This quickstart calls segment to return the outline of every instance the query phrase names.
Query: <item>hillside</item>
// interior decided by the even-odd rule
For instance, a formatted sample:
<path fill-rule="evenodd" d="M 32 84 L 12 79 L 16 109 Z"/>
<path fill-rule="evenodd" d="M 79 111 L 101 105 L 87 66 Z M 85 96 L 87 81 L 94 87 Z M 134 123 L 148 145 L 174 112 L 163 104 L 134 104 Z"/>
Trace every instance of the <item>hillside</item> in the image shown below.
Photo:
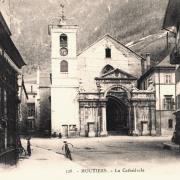
<path fill-rule="evenodd" d="M 168 0 L 98 0 L 94 1 L 90 0 L 64 0 L 66 16 L 71 23 L 79 25 L 78 40 L 78 51 L 80 51 L 98 38 L 106 33 L 109 33 L 121 42 L 125 44 L 132 41 L 136 41 L 151 34 L 158 34 L 160 32 Z M 60 13 L 59 0 L 16 0 L 11 0 L 11 29 L 13 34 L 13 38 L 16 44 L 28 65 L 25 69 L 25 73 L 31 75 L 35 70 L 38 63 L 43 71 L 49 71 L 50 57 L 50 38 L 47 31 L 48 25 L 58 21 L 58 17 Z M 161 57 L 162 52 L 166 51 L 165 48 L 166 41 L 164 40 L 157 41 L 154 39 L 155 42 L 148 43 L 148 49 L 144 47 L 147 43 L 143 41 L 144 45 L 131 47 L 140 54 L 144 54 L 146 49 L 152 52 L 158 43 L 159 50 L 153 55 L 155 58 L 157 52 L 158 60 Z"/>
<path fill-rule="evenodd" d="M 149 35 L 140 39 L 136 40 L 138 41 L 133 41 L 126 44 L 126 46 L 127 46 L 139 54 L 143 56 L 145 56 L 146 53 L 150 53 L 151 55 L 151 59 L 153 59 L 155 63 L 157 63 L 166 57 L 171 51 L 174 46 L 175 42 L 175 40 L 172 34 L 170 33 L 168 33 L 168 41 L 167 38 L 167 32 L 165 31 L 160 31 L 160 32 L 155 34 Z"/>

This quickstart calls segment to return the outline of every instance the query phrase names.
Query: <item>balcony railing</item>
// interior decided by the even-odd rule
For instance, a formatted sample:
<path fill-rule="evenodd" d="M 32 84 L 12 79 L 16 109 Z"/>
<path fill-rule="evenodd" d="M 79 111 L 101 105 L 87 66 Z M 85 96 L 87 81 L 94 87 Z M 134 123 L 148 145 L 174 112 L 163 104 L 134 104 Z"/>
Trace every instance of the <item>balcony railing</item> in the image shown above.
<path fill-rule="evenodd" d="M 170 63 L 173 64 L 180 64 L 180 47 L 175 47 L 171 53 L 170 56 Z"/>

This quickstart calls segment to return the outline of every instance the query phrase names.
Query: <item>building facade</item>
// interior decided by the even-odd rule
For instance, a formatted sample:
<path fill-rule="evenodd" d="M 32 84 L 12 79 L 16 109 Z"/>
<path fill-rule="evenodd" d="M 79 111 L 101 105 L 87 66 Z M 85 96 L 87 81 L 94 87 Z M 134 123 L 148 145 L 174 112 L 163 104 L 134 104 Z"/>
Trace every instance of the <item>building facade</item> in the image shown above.
<path fill-rule="evenodd" d="M 105 136 L 109 134 L 138 135 L 156 135 L 155 108 L 155 99 L 154 86 L 151 82 L 147 90 L 137 90 L 137 79 L 142 75 L 142 61 L 146 61 L 143 58 L 131 50 L 109 35 L 108 34 L 102 37 L 77 55 L 77 49 L 76 40 L 78 27 L 75 25 L 68 25 L 63 21 L 58 25 L 50 25 L 49 30 L 51 37 L 51 62 L 52 74 L 51 97 L 51 116 L 52 132 L 61 133 L 64 137 L 77 135 L 84 136 Z"/>
<path fill-rule="evenodd" d="M 160 135 L 172 135 L 174 131 L 175 127 L 175 117 L 173 113 L 174 113 L 175 109 L 175 66 L 170 64 L 170 56 L 168 56 L 156 65 L 143 68 L 146 70 L 145 71 L 138 81 L 139 87 L 141 89 L 147 90 L 150 81 L 153 81 L 155 88 L 156 108 L 156 125 L 157 133 Z M 147 55 L 147 62 L 149 58 L 150 62 L 150 57 L 148 57 L 150 55 Z"/>
<path fill-rule="evenodd" d="M 177 143 L 180 143 L 180 1 L 176 0 L 169 0 L 168 6 L 167 7 L 163 25 L 163 28 L 173 33 L 175 37 L 175 46 L 173 50 L 170 55 L 170 63 L 176 65 L 176 69 L 175 73 L 176 79 L 176 110 L 174 114 L 175 114 L 176 120 L 176 125 L 174 137 L 174 141 Z"/>
<path fill-rule="evenodd" d="M 28 97 L 27 99 L 24 94 L 20 95 L 22 96 L 21 99 L 22 103 L 21 112 L 22 115 L 20 121 L 20 134 L 24 134 L 24 135 L 28 134 L 32 134 L 35 130 L 35 126 L 36 116 L 37 98 L 37 84 L 32 82 L 30 83 L 25 83 L 27 95 Z"/>
<path fill-rule="evenodd" d="M 41 136 L 50 136 L 51 134 L 51 118 L 50 116 L 51 112 L 51 108 L 50 87 L 50 78 L 49 74 L 40 72 L 40 70 L 38 67 L 37 72 L 37 76 L 36 80 L 26 80 L 25 83 L 28 99 L 23 98 L 22 103 L 22 107 L 24 114 L 23 112 L 22 118 L 20 124 L 20 133 L 24 135 Z"/>
<path fill-rule="evenodd" d="M 18 131 L 18 110 L 20 101 L 18 95 L 18 76 L 21 72 L 21 69 L 25 64 L 21 56 L 10 37 L 11 33 L 1 13 L 0 14 L 0 154 L 0 161 L 7 161 L 9 156 L 10 159 L 13 159 L 15 154 L 16 154 L 15 150 L 16 146 L 16 139 Z M 9 154 L 7 157 L 5 156 Z"/>

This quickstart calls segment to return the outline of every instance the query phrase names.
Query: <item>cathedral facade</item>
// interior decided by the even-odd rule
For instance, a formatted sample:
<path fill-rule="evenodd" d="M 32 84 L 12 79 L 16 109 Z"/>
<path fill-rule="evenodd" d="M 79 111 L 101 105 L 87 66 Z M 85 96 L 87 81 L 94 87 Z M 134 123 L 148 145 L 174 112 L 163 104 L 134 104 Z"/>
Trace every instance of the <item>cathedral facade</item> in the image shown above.
<path fill-rule="evenodd" d="M 105 136 L 109 134 L 132 135 L 156 135 L 155 96 L 153 82 L 150 81 L 147 90 L 141 90 L 137 89 L 137 80 L 142 74 L 142 65 L 144 69 L 148 63 L 145 59 L 134 52 L 109 35 L 108 34 L 102 37 L 77 55 L 77 46 L 76 42 L 78 26 L 74 25 L 68 25 L 64 23 L 58 25 L 49 25 L 49 32 L 51 36 L 51 68 L 52 72 L 51 99 L 51 132 L 61 133 L 63 137 L 76 136 L 86 136 L 90 137 L 101 136 Z"/>

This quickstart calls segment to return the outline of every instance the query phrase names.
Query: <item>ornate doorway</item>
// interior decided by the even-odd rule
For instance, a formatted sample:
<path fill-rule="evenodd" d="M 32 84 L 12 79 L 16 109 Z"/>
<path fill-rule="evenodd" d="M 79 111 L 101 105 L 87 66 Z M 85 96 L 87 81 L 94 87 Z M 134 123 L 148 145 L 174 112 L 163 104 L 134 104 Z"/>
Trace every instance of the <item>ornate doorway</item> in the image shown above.
<path fill-rule="evenodd" d="M 129 129 L 129 107 L 127 93 L 122 89 L 116 88 L 112 88 L 108 93 L 106 97 L 107 97 L 106 110 L 107 128 L 108 134 L 117 135 L 115 134 L 122 135 L 128 135 Z"/>

